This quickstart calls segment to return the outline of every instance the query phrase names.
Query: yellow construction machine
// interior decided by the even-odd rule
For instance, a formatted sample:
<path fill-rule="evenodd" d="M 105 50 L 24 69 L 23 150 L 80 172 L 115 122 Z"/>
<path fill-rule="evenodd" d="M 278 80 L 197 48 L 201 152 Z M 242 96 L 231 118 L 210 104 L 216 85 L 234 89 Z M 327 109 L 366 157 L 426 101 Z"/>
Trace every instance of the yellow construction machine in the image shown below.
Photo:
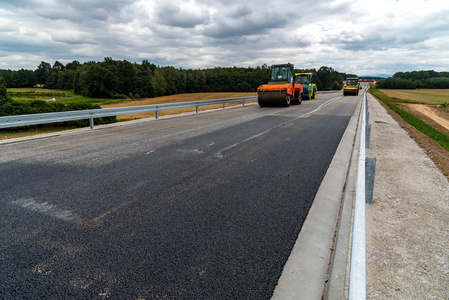
<path fill-rule="evenodd" d="M 343 95 L 358 95 L 360 87 L 358 81 L 358 77 L 350 77 L 352 78 L 347 78 L 344 87 L 343 91 Z"/>

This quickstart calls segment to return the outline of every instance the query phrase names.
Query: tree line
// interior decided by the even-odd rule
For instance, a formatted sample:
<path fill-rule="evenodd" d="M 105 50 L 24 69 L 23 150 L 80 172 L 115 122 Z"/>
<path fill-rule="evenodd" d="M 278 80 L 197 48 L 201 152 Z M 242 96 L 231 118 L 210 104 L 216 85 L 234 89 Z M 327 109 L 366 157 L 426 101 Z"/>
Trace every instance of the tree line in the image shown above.
<path fill-rule="evenodd" d="M 57 61 L 52 65 L 47 62 L 42 61 L 34 71 L 22 69 L 17 71 L 5 70 L 0 70 L 0 84 L 4 84 L 7 88 L 32 87 L 39 85 L 49 89 L 73 90 L 77 94 L 94 98 L 146 98 L 183 93 L 206 92 L 255 92 L 259 85 L 266 83 L 270 80 L 270 68 L 266 65 L 251 67 L 218 67 L 207 69 L 185 69 L 168 66 L 159 67 L 145 59 L 140 64 L 122 60 L 114 60 L 107 56 L 102 62 L 89 62 L 81 63 L 75 60 L 65 65 Z M 297 69 L 296 71 L 308 71 L 314 73 L 313 79 L 317 86 L 318 90 L 337 90 L 342 88 L 343 80 L 347 75 L 328 67 L 324 66 L 317 70 L 313 69 L 303 70 Z"/>
<path fill-rule="evenodd" d="M 434 89 L 449 89 L 449 72 L 438 72 L 431 70 L 427 71 L 421 70 L 423 71 L 401 72 L 397 72 L 391 77 L 381 80 L 377 82 L 377 88 L 390 89 L 415 89 L 419 88 Z"/>

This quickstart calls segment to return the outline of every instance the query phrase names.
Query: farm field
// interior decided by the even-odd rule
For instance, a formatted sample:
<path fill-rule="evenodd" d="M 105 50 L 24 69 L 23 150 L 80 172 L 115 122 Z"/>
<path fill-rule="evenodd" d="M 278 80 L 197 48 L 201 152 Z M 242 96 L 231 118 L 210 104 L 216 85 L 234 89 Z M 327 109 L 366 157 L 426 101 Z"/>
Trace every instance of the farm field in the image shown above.
<path fill-rule="evenodd" d="M 405 90 L 397 90 L 381 89 L 381 91 L 391 98 L 399 102 L 410 102 L 424 104 L 442 105 L 449 102 L 449 89 L 427 89 Z"/>
<path fill-rule="evenodd" d="M 406 90 L 392 90 L 382 89 L 381 91 L 391 98 L 393 103 L 394 103 L 400 108 L 412 114 L 446 134 L 449 135 L 449 89 L 428 89 Z"/>
<path fill-rule="evenodd" d="M 385 93 L 389 97 L 389 101 L 404 111 L 412 115 L 428 124 L 446 136 L 447 137 L 439 137 L 446 140 L 449 135 L 449 90 L 385 90 L 383 89 L 378 91 Z M 438 144 L 435 140 L 419 131 L 408 123 L 397 114 L 391 111 L 386 105 L 382 103 L 396 121 L 404 128 L 420 147 L 424 149 L 425 151 L 446 177 L 449 181 L 449 152 L 445 148 Z"/>

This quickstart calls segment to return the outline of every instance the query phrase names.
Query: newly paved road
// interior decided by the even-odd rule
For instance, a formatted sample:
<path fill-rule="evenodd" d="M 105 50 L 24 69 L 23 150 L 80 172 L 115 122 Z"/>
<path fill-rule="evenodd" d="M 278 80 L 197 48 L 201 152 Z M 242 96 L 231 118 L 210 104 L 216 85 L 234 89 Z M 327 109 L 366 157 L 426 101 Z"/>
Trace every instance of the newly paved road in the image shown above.
<path fill-rule="evenodd" d="M 0 296 L 6 299 L 25 298 L 128 299 L 270 299 L 274 289 L 313 200 L 343 133 L 360 97 L 342 97 L 341 93 L 319 94 L 318 99 L 286 108 L 261 108 L 256 105 L 120 126 L 0 145 Z"/>

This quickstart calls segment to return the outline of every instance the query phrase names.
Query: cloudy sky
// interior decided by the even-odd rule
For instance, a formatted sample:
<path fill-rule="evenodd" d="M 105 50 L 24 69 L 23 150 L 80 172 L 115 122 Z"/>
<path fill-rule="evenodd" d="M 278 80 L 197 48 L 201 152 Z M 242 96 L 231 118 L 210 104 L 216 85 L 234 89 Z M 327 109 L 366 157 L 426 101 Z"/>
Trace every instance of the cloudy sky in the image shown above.
<path fill-rule="evenodd" d="M 398 71 L 428 70 L 449 71 L 449 0 L 296 0 L 291 1 L 229 0 L 182 0 L 174 1 L 142 0 L 0 0 L 0 69 L 36 69 L 42 60 L 51 64 L 58 61 L 64 64 L 76 60 L 82 63 L 88 61 L 103 61 L 104 57 L 140 63 L 144 59 L 161 66 L 173 66 L 179 68 L 205 68 L 235 66 L 242 67 L 291 62 L 298 68 L 318 68 L 325 65 L 342 72 L 364 75 L 391 75 Z"/>

